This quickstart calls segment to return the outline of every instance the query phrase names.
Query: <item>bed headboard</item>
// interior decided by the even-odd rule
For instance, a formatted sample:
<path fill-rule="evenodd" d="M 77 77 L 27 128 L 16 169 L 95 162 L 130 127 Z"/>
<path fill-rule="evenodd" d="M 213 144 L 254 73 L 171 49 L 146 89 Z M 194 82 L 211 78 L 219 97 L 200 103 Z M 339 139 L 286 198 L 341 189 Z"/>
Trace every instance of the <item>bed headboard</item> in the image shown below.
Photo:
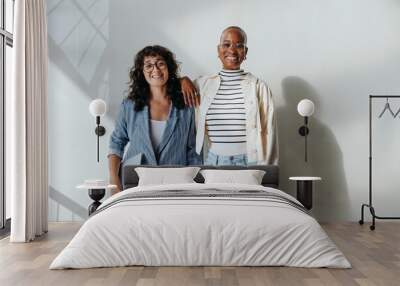
<path fill-rule="evenodd" d="M 243 166 L 209 166 L 203 165 L 199 166 L 202 170 L 207 169 L 233 170 L 243 170 L 254 169 L 267 171 L 262 180 L 262 185 L 269 187 L 278 188 L 279 184 L 279 167 L 275 165 L 265 165 Z M 122 184 L 123 189 L 125 189 L 137 186 L 139 178 L 135 170 L 136 167 L 145 167 L 152 168 L 156 167 L 158 168 L 169 167 L 167 168 L 176 167 L 183 167 L 181 166 L 153 166 L 145 165 L 147 166 L 139 165 L 125 165 L 123 167 L 121 176 Z M 204 183 L 204 179 L 200 173 L 198 173 L 194 180 L 199 183 Z"/>

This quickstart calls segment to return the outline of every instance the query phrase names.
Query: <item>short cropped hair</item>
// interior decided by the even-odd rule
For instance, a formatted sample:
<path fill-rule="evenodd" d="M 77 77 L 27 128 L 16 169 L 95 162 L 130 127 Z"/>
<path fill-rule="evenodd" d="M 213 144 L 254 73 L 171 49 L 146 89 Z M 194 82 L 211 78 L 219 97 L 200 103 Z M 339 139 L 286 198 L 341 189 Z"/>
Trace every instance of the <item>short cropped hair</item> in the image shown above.
<path fill-rule="evenodd" d="M 220 38 L 220 42 L 222 37 L 222 36 L 225 32 L 229 30 L 234 29 L 238 30 L 242 36 L 244 40 L 244 43 L 247 44 L 247 35 L 243 29 L 238 26 L 230 26 L 226 28 L 222 31 Z"/>

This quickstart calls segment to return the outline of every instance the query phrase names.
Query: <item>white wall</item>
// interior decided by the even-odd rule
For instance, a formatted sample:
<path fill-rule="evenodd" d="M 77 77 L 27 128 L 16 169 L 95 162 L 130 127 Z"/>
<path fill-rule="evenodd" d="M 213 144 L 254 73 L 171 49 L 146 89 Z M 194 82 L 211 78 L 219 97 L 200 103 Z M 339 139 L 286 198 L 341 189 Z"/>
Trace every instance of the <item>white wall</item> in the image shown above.
<path fill-rule="evenodd" d="M 106 156 L 108 140 L 119 105 L 127 91 L 128 72 L 136 52 L 148 44 L 161 44 L 173 50 L 182 64 L 182 73 L 192 77 L 217 72 L 220 67 L 216 52 L 220 32 L 228 25 L 239 25 L 248 33 L 249 57 L 243 67 L 266 81 L 273 91 L 278 111 L 281 166 L 281 189 L 293 194 L 296 185 L 286 178 L 297 175 L 312 175 L 324 177 L 316 186 L 313 212 L 320 221 L 359 220 L 360 204 L 368 199 L 368 95 L 372 93 L 400 93 L 400 2 L 395 0 L 352 0 L 320 1 L 316 0 L 246 1 L 173 1 L 48 0 L 49 72 L 50 220 L 79 220 L 85 217 L 90 200 L 85 191 L 76 191 L 75 186 L 86 178 L 107 178 L 107 165 Z M 374 154 L 379 160 L 374 161 L 376 207 L 379 215 L 398 215 L 400 198 L 399 153 L 398 148 L 400 119 L 376 119 L 385 102 L 378 102 L 374 111 Z M 88 113 L 88 103 L 95 97 L 106 99 L 110 109 L 104 121 L 107 133 L 101 140 L 101 163 L 97 164 L 95 154 L 94 120 Z M 309 98 L 316 103 L 316 113 L 310 121 L 309 162 L 304 164 L 303 138 L 296 133 L 303 120 L 296 112 L 296 105 L 301 98 Z M 400 103 L 393 100 L 392 105 L 397 111 Z"/>

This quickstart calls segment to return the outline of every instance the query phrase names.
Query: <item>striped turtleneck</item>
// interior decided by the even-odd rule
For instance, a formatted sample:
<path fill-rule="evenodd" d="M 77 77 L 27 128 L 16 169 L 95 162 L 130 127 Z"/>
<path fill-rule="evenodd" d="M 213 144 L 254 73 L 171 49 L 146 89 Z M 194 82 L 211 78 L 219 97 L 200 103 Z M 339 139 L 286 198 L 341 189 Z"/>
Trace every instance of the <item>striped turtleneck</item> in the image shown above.
<path fill-rule="evenodd" d="M 244 96 L 241 83 L 244 79 L 246 74 L 243 70 L 223 70 L 218 73 L 221 80 L 219 88 L 207 112 L 206 119 L 206 124 L 208 136 L 211 144 L 209 150 L 213 153 L 219 155 L 226 156 L 246 154 L 246 116 L 244 100 Z"/>

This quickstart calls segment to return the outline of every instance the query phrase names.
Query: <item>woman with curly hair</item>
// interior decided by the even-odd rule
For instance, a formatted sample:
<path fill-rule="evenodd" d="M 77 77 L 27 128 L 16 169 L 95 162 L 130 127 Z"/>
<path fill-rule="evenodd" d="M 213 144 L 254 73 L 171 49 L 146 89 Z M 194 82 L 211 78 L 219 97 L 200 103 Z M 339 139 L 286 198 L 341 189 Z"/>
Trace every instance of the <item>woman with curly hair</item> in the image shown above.
<path fill-rule="evenodd" d="M 195 129 L 194 110 L 185 106 L 181 92 L 181 88 L 178 73 L 178 66 L 173 53 L 163 46 L 146 46 L 136 55 L 133 66 L 130 71 L 129 94 L 127 98 L 123 100 L 116 122 L 115 127 L 110 139 L 108 159 L 109 163 L 110 181 L 118 186 L 118 191 L 122 190 L 118 174 L 121 163 L 125 164 L 162 165 L 192 165 L 201 164 L 201 160 L 195 151 Z M 129 146 L 126 151 L 124 150 L 129 142 Z"/>

